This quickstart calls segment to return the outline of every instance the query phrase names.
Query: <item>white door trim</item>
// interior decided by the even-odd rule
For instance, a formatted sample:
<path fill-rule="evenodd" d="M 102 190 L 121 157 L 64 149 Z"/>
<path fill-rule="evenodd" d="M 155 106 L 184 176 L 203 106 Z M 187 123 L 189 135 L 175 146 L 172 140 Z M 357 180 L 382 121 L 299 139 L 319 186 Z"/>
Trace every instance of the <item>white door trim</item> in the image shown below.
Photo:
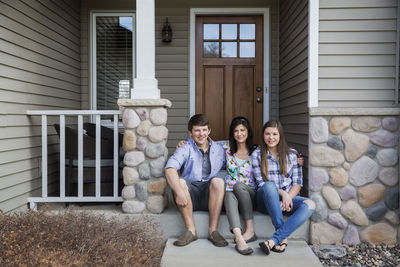
<path fill-rule="evenodd" d="M 264 52 L 263 68 L 264 72 L 264 88 L 268 88 L 268 90 L 264 90 L 263 122 L 269 121 L 270 83 L 270 15 L 269 8 L 190 8 L 190 46 L 189 69 L 190 69 L 189 84 L 190 89 L 189 94 L 189 100 L 190 110 L 189 115 L 193 116 L 195 113 L 195 57 L 196 53 L 195 48 L 195 31 L 196 15 L 205 15 L 210 14 L 217 15 L 225 15 L 229 14 L 242 15 L 264 15 Z"/>

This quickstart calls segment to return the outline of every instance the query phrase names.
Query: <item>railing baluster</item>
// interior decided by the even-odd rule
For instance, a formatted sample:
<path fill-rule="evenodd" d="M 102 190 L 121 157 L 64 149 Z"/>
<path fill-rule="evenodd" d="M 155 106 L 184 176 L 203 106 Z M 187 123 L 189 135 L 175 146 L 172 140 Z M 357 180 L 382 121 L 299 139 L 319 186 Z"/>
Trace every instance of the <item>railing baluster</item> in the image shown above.
<path fill-rule="evenodd" d="M 42 197 L 45 198 L 47 197 L 47 155 L 47 118 L 46 114 L 41 116 L 42 120 L 42 168 Z"/>
<path fill-rule="evenodd" d="M 83 197 L 83 119 L 82 115 L 78 115 L 78 196 L 79 198 Z"/>
<path fill-rule="evenodd" d="M 118 115 L 114 115 L 114 158 L 114 162 L 113 167 L 114 167 L 113 171 L 114 171 L 113 179 L 114 193 L 114 197 L 117 197 L 118 195 L 118 173 L 119 167 L 118 165 L 119 153 L 118 126 Z"/>
<path fill-rule="evenodd" d="M 101 183 L 101 134 L 100 115 L 96 115 L 96 180 L 95 184 L 96 192 L 96 197 L 99 198 L 100 198 Z"/>
<path fill-rule="evenodd" d="M 65 115 L 60 115 L 60 197 L 63 198 L 65 197 Z"/>

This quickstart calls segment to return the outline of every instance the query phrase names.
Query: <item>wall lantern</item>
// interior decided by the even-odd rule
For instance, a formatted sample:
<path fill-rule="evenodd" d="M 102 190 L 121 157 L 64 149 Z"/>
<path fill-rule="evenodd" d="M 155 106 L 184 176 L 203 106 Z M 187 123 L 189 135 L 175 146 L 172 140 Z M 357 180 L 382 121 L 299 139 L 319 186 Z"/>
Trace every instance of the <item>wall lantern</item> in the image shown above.
<path fill-rule="evenodd" d="M 166 21 L 163 26 L 162 31 L 162 41 L 165 42 L 171 42 L 172 40 L 172 29 L 169 23 L 168 22 L 168 18 L 166 18 Z"/>

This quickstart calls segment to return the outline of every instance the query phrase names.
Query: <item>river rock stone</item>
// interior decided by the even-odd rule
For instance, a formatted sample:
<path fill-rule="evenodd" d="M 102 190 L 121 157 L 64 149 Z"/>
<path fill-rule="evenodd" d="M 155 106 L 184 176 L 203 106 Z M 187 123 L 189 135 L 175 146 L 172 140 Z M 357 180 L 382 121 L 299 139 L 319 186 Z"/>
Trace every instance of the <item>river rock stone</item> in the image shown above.
<path fill-rule="evenodd" d="M 384 201 L 387 207 L 392 210 L 395 210 L 399 209 L 399 188 L 397 187 L 393 188 L 388 188 L 384 197 Z"/>
<path fill-rule="evenodd" d="M 392 117 L 385 117 L 382 121 L 382 127 L 387 130 L 392 131 L 396 131 L 398 128 L 398 120 L 396 118 Z"/>
<path fill-rule="evenodd" d="M 344 162 L 343 164 L 343 168 L 347 171 L 349 171 L 351 167 L 351 166 L 348 162 Z"/>
<path fill-rule="evenodd" d="M 341 151 L 343 150 L 344 146 L 341 140 L 341 138 L 337 136 L 332 136 L 334 137 L 329 138 L 327 144 L 328 146 L 333 148 L 334 149 Z"/>
<path fill-rule="evenodd" d="M 145 203 L 138 201 L 134 200 L 130 200 L 128 201 L 124 201 L 122 205 L 122 208 L 123 212 L 128 213 L 134 214 L 135 213 L 141 213 L 146 208 Z"/>
<path fill-rule="evenodd" d="M 327 186 L 324 186 L 322 190 L 322 194 L 327 202 L 329 207 L 334 210 L 339 209 L 341 205 L 341 200 L 336 190 L 331 187 Z"/>
<path fill-rule="evenodd" d="M 343 236 L 343 232 L 335 227 L 325 222 L 320 222 L 322 223 L 311 223 L 310 231 L 311 239 L 311 243 L 314 244 L 340 244 Z"/>
<path fill-rule="evenodd" d="M 353 225 L 349 225 L 344 234 L 342 242 L 347 245 L 352 246 L 360 244 L 360 240 L 359 235 L 357 228 Z"/>
<path fill-rule="evenodd" d="M 134 184 L 139 181 L 139 174 L 136 168 L 129 167 L 125 166 L 123 169 L 123 180 L 125 185 L 130 185 Z"/>
<path fill-rule="evenodd" d="M 136 143 L 137 149 L 143 151 L 146 147 L 147 143 L 147 139 L 144 137 L 140 136 L 139 138 L 138 136 Z"/>
<path fill-rule="evenodd" d="M 155 125 L 166 125 L 167 121 L 167 110 L 164 108 L 156 108 L 152 110 L 151 110 L 150 114 L 150 118 L 151 122 Z"/>
<path fill-rule="evenodd" d="M 327 121 L 323 118 L 318 117 L 320 118 L 311 118 L 310 125 L 310 134 L 311 140 L 315 143 L 323 143 L 328 141 L 328 136 L 329 134 Z"/>
<path fill-rule="evenodd" d="M 310 168 L 309 177 L 309 189 L 312 191 L 319 191 L 321 190 L 323 185 L 327 183 L 329 181 L 329 177 L 327 172 L 325 169 L 316 167 L 312 167 Z"/>
<path fill-rule="evenodd" d="M 382 149 L 384 150 L 380 150 L 377 154 L 377 159 L 380 165 L 384 166 L 385 167 L 390 167 L 396 165 L 398 161 L 398 152 L 394 149 Z"/>
<path fill-rule="evenodd" d="M 385 130 L 378 130 L 370 135 L 371 141 L 371 143 L 384 147 L 392 147 L 397 145 L 398 143 L 398 135 L 397 135 Z"/>
<path fill-rule="evenodd" d="M 382 202 L 368 208 L 366 211 L 366 213 L 369 219 L 373 221 L 378 221 L 382 219 L 386 213 L 387 209 L 388 210 L 384 203 Z"/>
<path fill-rule="evenodd" d="M 313 245 L 312 248 L 313 251 L 318 258 L 329 259 L 338 259 L 344 257 L 346 254 L 347 253 L 345 248 L 340 246 L 330 245 Z"/>
<path fill-rule="evenodd" d="M 393 186 L 397 184 L 398 182 L 398 172 L 396 168 L 389 167 L 387 168 L 382 168 L 380 172 L 379 173 L 379 180 L 384 184 L 388 186 Z"/>
<path fill-rule="evenodd" d="M 338 151 L 328 147 L 324 146 L 314 146 L 310 148 L 310 153 L 309 157 L 311 165 L 315 166 L 324 167 L 335 167 L 344 163 L 344 158 L 342 154 Z"/>
<path fill-rule="evenodd" d="M 335 117 L 330 120 L 330 124 L 329 125 L 331 133 L 332 133 L 335 135 L 339 135 L 341 132 L 349 127 L 350 127 L 351 122 L 350 118 L 346 117 Z"/>
<path fill-rule="evenodd" d="M 366 215 L 362 209 L 355 201 L 351 200 L 350 201 L 343 203 L 340 210 L 343 216 L 348 219 L 355 224 L 361 226 L 367 226 L 369 222 L 369 221 Z"/>
<path fill-rule="evenodd" d="M 375 145 L 371 144 L 370 145 L 365 153 L 365 155 L 373 159 L 374 158 L 376 157 L 377 151 L 377 147 Z"/>
<path fill-rule="evenodd" d="M 136 196 L 138 199 L 138 200 L 142 201 L 146 200 L 148 195 L 147 190 L 147 183 L 145 182 L 139 182 L 135 184 L 135 188 Z"/>
<path fill-rule="evenodd" d="M 352 126 L 355 130 L 365 132 L 370 132 L 374 131 L 380 127 L 381 123 L 380 124 L 380 119 L 375 117 L 360 117 L 352 121 Z"/>
<path fill-rule="evenodd" d="M 165 207 L 165 203 L 166 204 L 163 196 L 159 195 L 154 195 L 156 196 L 151 196 L 147 199 L 146 204 L 148 210 L 153 213 L 158 213 L 156 214 L 162 213 Z"/>
<path fill-rule="evenodd" d="M 325 201 L 324 200 L 321 195 L 317 194 L 314 194 L 311 198 L 311 200 L 313 200 L 316 206 L 316 208 L 312 216 L 311 215 L 311 220 L 315 222 L 319 222 L 325 220 L 328 216 L 328 208 Z"/>
<path fill-rule="evenodd" d="M 147 108 L 138 108 L 137 107 L 136 112 L 141 120 L 144 121 L 142 120 L 147 120 L 149 117 L 149 112 Z"/>
<path fill-rule="evenodd" d="M 346 201 L 350 199 L 356 198 L 356 189 L 350 185 L 346 185 L 345 187 L 341 188 L 338 189 L 339 196 L 340 196 L 343 201 Z"/>
<path fill-rule="evenodd" d="M 165 161 L 166 163 L 165 157 L 159 157 L 159 158 L 150 162 L 150 173 L 153 177 L 157 178 L 158 177 L 162 177 L 164 174 L 164 169 Z"/>
<path fill-rule="evenodd" d="M 397 240 L 396 235 L 396 229 L 385 223 L 378 223 L 368 227 L 360 233 L 361 239 L 363 241 L 369 242 L 369 243 L 377 245 L 383 244 L 388 245 L 395 245 Z"/>
<path fill-rule="evenodd" d="M 151 122 L 149 120 L 145 120 L 143 121 L 142 121 L 136 131 L 137 131 L 138 134 L 142 136 L 147 136 L 150 128 L 151 126 Z"/>
<path fill-rule="evenodd" d="M 158 194 L 160 195 L 164 193 L 167 183 L 165 178 L 162 178 L 157 181 L 151 182 L 148 187 L 148 192 L 152 194 Z"/>
<path fill-rule="evenodd" d="M 348 129 L 344 134 L 342 137 L 345 146 L 344 153 L 347 160 L 347 161 L 352 162 L 356 160 L 366 151 L 367 151 L 369 144 L 369 138 L 367 135 L 354 132 L 352 129 Z"/>
<path fill-rule="evenodd" d="M 144 153 L 141 151 L 129 151 L 131 152 L 127 152 L 124 157 L 124 164 L 130 167 L 135 167 L 144 161 L 145 159 Z"/>
<path fill-rule="evenodd" d="M 350 183 L 356 186 L 361 186 L 365 184 L 369 183 L 373 181 L 377 178 L 378 174 L 379 168 L 378 164 L 373 160 L 367 156 L 363 156 L 352 165 L 349 173 L 350 175 Z"/>
<path fill-rule="evenodd" d="M 385 219 L 386 219 L 391 223 L 394 225 L 399 225 L 400 222 L 398 214 L 397 214 L 393 211 L 389 210 L 385 215 Z"/>
<path fill-rule="evenodd" d="M 131 129 L 135 128 L 139 125 L 140 121 L 140 119 L 139 117 L 134 110 L 130 109 L 125 109 L 123 113 L 123 116 L 122 121 L 125 128 L 126 129 Z"/>
<path fill-rule="evenodd" d="M 346 171 L 342 168 L 334 168 L 329 171 L 330 181 L 331 184 L 338 187 L 342 187 L 346 185 L 348 181 L 348 176 Z"/>
<path fill-rule="evenodd" d="M 131 151 L 135 149 L 136 147 L 136 136 L 134 132 L 128 130 L 124 132 L 123 139 L 123 147 L 124 151 Z"/>
<path fill-rule="evenodd" d="M 157 126 L 155 127 L 151 127 L 149 131 L 149 138 L 152 142 L 157 143 L 162 141 L 166 139 L 168 135 L 168 129 L 164 126 Z"/>
<path fill-rule="evenodd" d="M 328 216 L 328 220 L 327 221 L 331 224 L 341 229 L 344 229 L 348 226 L 348 222 L 347 221 L 340 213 L 336 212 L 337 213 L 332 213 Z"/>
<path fill-rule="evenodd" d="M 122 190 L 121 195 L 124 200 L 130 200 L 134 199 L 136 195 L 135 193 L 135 189 L 133 185 L 128 185 L 130 186 L 124 186 L 124 188 Z"/>
<path fill-rule="evenodd" d="M 141 164 L 138 168 L 140 179 L 147 180 L 150 178 L 150 168 L 148 163 L 145 163 Z"/>
<path fill-rule="evenodd" d="M 378 202 L 384 197 L 386 190 L 384 186 L 380 184 L 370 184 L 358 189 L 358 197 L 360 205 L 367 208 L 374 204 Z"/>
<path fill-rule="evenodd" d="M 163 142 L 155 144 L 151 143 L 150 143 L 146 146 L 145 153 L 147 157 L 152 158 L 156 158 L 161 156 L 164 155 L 165 149 L 166 149 L 165 144 L 164 142 Z"/>

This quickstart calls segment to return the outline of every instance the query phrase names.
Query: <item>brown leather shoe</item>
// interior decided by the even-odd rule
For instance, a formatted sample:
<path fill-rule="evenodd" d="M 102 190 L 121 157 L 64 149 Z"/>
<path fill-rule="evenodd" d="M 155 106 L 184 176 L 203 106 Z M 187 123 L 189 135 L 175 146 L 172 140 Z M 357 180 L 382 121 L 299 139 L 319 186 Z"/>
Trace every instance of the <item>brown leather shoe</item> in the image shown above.
<path fill-rule="evenodd" d="M 190 230 L 187 230 L 184 234 L 177 239 L 173 244 L 176 246 L 185 246 L 194 241 L 198 239 L 197 233 L 194 234 L 194 236 Z"/>
<path fill-rule="evenodd" d="M 228 245 L 228 242 L 222 237 L 218 231 L 213 231 L 212 233 L 208 235 L 208 240 L 210 240 L 215 246 L 219 247 L 223 247 Z"/>

